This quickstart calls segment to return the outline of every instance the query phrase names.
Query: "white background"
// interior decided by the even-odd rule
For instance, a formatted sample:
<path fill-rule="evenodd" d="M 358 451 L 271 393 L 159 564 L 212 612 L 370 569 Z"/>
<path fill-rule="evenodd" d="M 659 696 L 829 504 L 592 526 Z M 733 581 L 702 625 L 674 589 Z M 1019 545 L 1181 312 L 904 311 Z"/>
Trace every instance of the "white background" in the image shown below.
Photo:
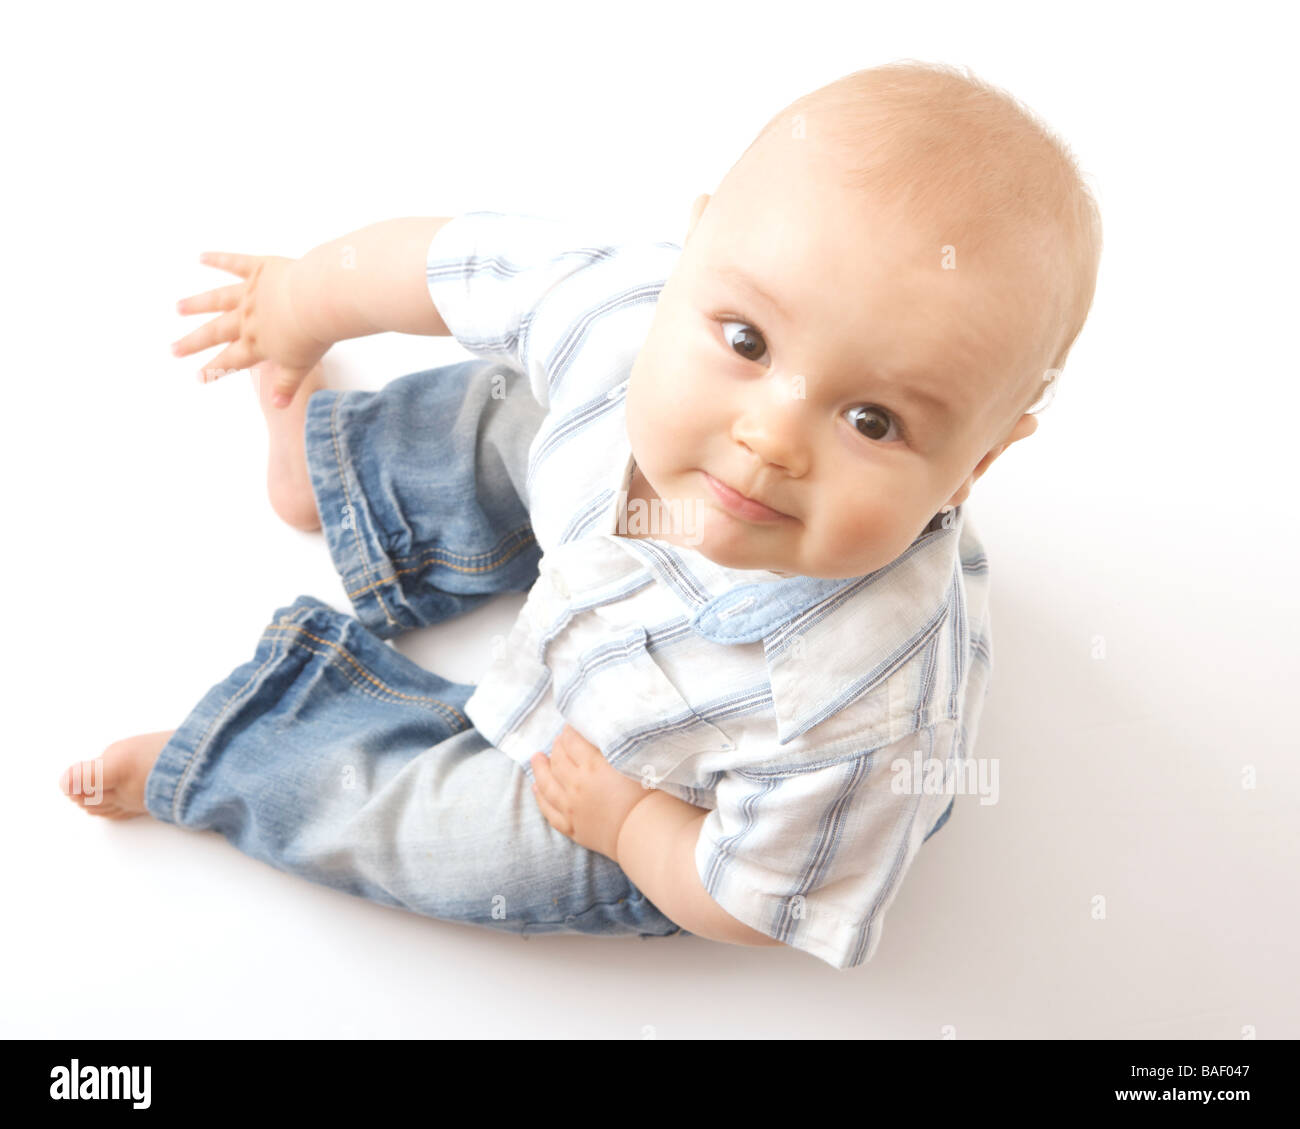
<path fill-rule="evenodd" d="M 1296 476 L 1294 57 L 1273 5 L 1237 4 L 1211 15 L 1165 5 L 685 4 L 387 4 L 27 5 L 7 11 L 0 72 L 6 111 L 4 544 L 6 749 L 0 1036 L 771 1036 L 1018 1037 L 1297 1037 L 1297 541 L 1289 494 Z M 140 819 L 118 824 L 85 816 L 57 792 L 57 772 L 123 736 L 175 727 L 208 688 L 249 657 L 272 611 L 306 592 L 350 610 L 321 538 L 281 525 L 266 504 L 264 429 L 246 373 L 203 387 L 168 345 L 201 319 L 181 319 L 175 300 L 229 280 L 196 262 L 205 249 L 294 255 L 378 219 L 485 208 L 603 219 L 680 243 L 694 195 L 711 190 L 761 125 L 792 98 L 855 69 L 906 57 L 963 64 L 1024 100 L 1071 144 L 1101 199 L 1106 243 L 1095 309 L 1036 436 L 1012 448 L 976 487 L 969 511 L 992 559 L 995 671 L 976 755 L 1000 761 L 1000 803 L 964 798 L 904 881 L 872 963 L 842 972 L 796 950 L 562 936 L 521 939 L 383 908 L 279 873 L 219 839 Z M 403 638 L 400 650 L 446 676 L 473 682 L 523 597 L 505 597 L 458 624 Z M 386 337 L 343 343 L 330 355 L 336 385 L 361 388 L 465 356 L 452 340 Z"/>

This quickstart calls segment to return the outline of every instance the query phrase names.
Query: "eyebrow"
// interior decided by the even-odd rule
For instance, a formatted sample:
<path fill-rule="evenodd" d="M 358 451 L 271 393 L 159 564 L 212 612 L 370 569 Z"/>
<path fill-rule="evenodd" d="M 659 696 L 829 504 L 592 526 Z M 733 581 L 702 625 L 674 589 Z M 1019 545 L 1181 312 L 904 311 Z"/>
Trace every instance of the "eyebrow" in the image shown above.
<path fill-rule="evenodd" d="M 757 297 L 786 320 L 790 320 L 788 312 L 781 303 L 764 288 L 738 267 L 726 263 L 715 268 L 717 274 L 747 290 Z"/>
<path fill-rule="evenodd" d="M 899 383 L 892 383 L 887 392 L 885 399 L 905 401 L 915 407 L 928 410 L 928 414 L 946 422 L 955 416 L 956 412 L 947 401 L 922 389 Z M 714 268 L 717 274 L 753 294 L 787 321 L 791 320 L 787 311 L 778 300 L 740 268 L 730 264 L 723 264 Z"/>
<path fill-rule="evenodd" d="M 907 401 L 920 408 L 927 409 L 929 414 L 945 421 L 954 417 L 956 413 L 952 406 L 945 400 L 922 389 L 900 384 L 890 388 L 886 398 L 895 398 Z"/>

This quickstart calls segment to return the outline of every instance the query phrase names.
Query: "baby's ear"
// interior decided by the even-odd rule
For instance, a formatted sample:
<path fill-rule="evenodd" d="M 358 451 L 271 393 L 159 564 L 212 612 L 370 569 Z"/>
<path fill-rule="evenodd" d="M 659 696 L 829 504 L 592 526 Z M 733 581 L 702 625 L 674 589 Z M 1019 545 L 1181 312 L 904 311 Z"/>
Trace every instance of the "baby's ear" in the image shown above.
<path fill-rule="evenodd" d="M 1031 435 L 1036 431 L 1038 424 L 1038 418 L 1036 414 L 1025 413 L 1016 422 L 1003 441 L 990 451 L 980 465 L 982 469 L 977 472 L 977 476 L 997 457 L 1011 445 L 1016 442 Z"/>
<path fill-rule="evenodd" d="M 975 467 L 971 475 L 949 500 L 949 504 L 958 505 L 964 502 L 975 482 L 1010 445 L 1034 433 L 1038 424 L 1036 415 L 1025 413 L 1015 424 L 1002 442 L 991 448 Z"/>
<path fill-rule="evenodd" d="M 1016 422 L 1003 440 L 989 451 L 977 466 L 973 477 L 978 478 L 998 456 L 1012 444 L 1034 433 L 1038 425 L 1037 415 L 1025 413 Z"/>
<path fill-rule="evenodd" d="M 1025 412 L 1015 424 L 1002 445 L 1000 450 L 1021 439 L 1033 434 L 1036 430 L 1038 425 L 1038 415 Z"/>

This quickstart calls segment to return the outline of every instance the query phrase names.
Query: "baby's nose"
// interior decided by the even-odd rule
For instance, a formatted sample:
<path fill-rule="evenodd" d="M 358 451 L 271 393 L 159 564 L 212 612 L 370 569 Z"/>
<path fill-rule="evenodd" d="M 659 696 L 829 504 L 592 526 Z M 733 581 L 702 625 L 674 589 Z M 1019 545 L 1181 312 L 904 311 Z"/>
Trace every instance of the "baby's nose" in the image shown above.
<path fill-rule="evenodd" d="M 764 462 L 782 468 L 792 475 L 799 476 L 806 472 L 810 456 L 811 435 L 803 406 L 807 398 L 793 395 L 784 387 L 766 389 L 764 394 L 756 392 L 746 403 L 733 428 L 733 436 Z"/>

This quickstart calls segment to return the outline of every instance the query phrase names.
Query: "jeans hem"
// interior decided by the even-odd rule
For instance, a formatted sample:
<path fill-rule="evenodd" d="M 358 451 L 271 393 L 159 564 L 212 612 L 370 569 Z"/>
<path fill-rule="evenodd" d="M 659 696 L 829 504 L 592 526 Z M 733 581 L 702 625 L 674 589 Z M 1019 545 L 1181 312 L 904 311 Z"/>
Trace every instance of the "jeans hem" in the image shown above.
<path fill-rule="evenodd" d="M 190 790 L 196 783 L 214 747 L 229 739 L 231 727 L 247 726 L 257 721 L 243 708 L 250 703 L 263 710 L 289 684 L 301 676 L 301 670 L 285 666 L 289 659 L 309 666 L 323 661 L 337 668 L 359 692 L 382 700 L 408 703 L 438 715 L 448 737 L 471 727 L 462 707 L 474 687 L 442 680 L 450 695 L 429 696 L 427 671 L 366 630 L 363 624 L 314 597 L 302 595 L 292 604 L 278 608 L 260 636 L 254 656 L 209 690 L 165 743 L 145 783 L 145 806 L 159 820 L 186 826 L 185 811 Z"/>
<path fill-rule="evenodd" d="M 253 660 L 240 666 L 228 677 L 211 688 L 185 718 L 161 750 L 146 780 L 145 807 L 159 821 L 184 825 L 183 808 L 192 773 L 202 762 L 221 721 L 229 715 L 240 701 L 253 697 L 266 671 L 287 647 L 286 636 L 276 637 L 265 631 L 261 637 Z M 232 693 L 231 686 L 235 683 L 240 684 Z"/>

